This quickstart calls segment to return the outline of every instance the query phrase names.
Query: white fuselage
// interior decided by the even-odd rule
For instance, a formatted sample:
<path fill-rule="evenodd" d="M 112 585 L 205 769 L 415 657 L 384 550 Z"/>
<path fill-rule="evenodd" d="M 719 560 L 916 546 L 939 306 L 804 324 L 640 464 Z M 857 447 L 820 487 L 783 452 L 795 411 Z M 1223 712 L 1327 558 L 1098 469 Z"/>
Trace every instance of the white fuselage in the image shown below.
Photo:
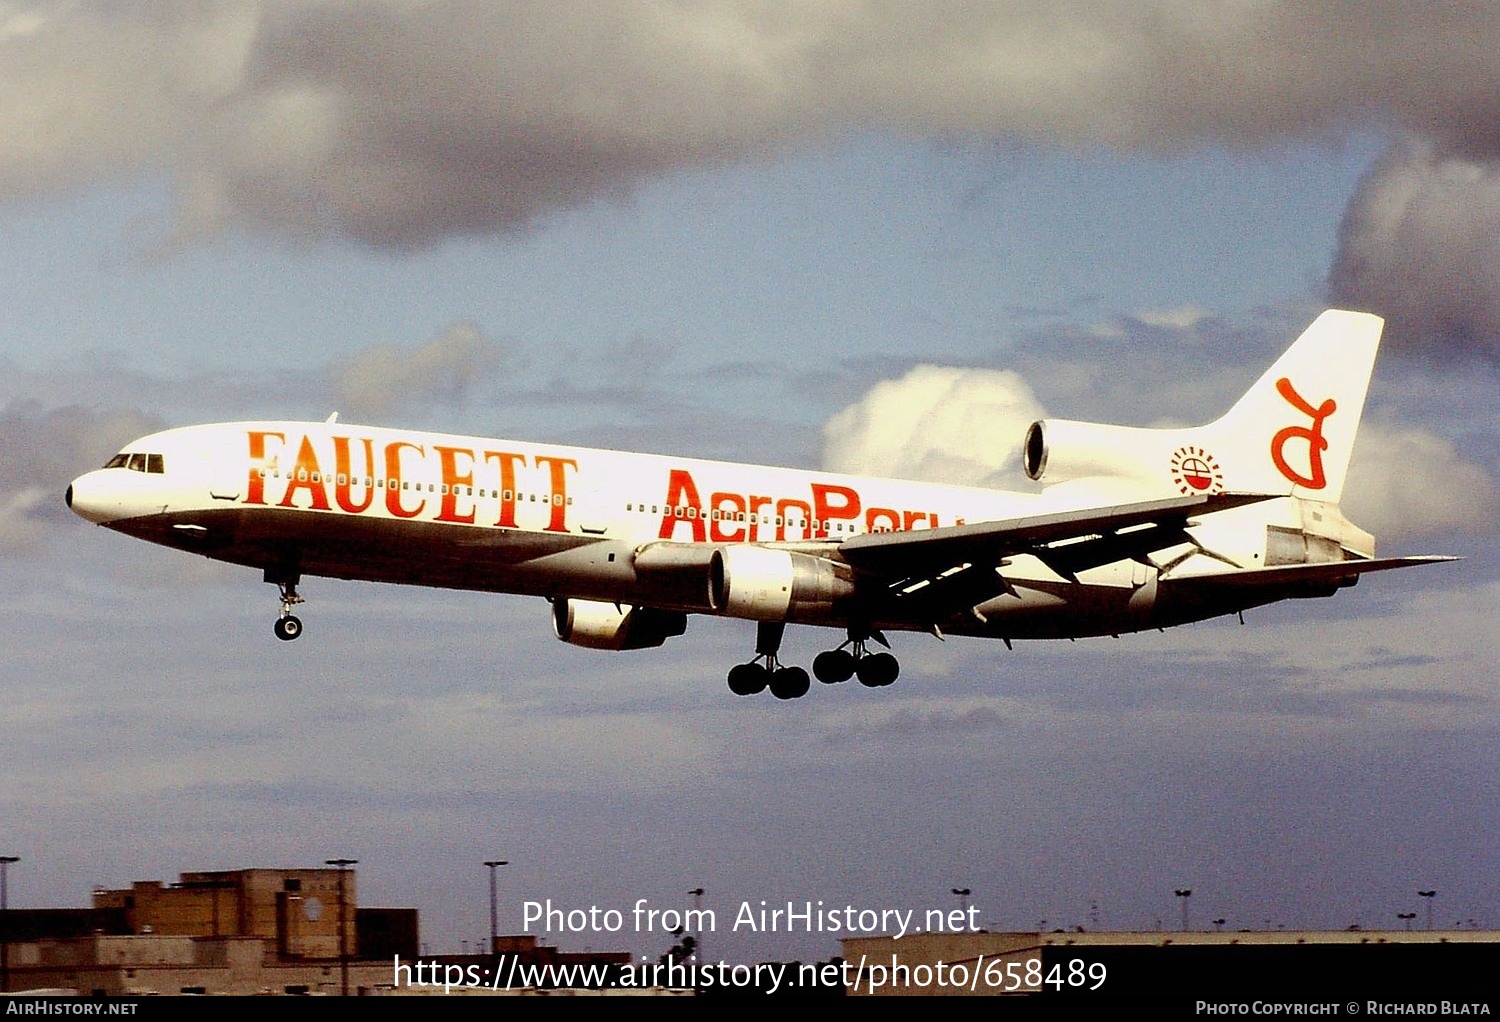
<path fill-rule="evenodd" d="M 313 575 L 605 601 L 713 613 L 700 582 L 710 550 L 751 544 L 836 559 L 839 544 L 866 533 L 901 532 L 1007 519 L 1077 506 L 1060 494 L 1010 492 L 751 465 L 330 423 L 260 422 L 186 427 L 144 437 L 121 454 L 158 455 L 151 472 L 124 465 L 86 473 L 71 488 L 71 507 L 86 518 L 152 541 L 263 569 L 268 579 Z M 1065 578 L 1033 557 L 1008 559 L 994 594 L 979 592 L 973 610 L 907 620 L 883 610 L 871 615 L 874 625 L 1013 637 L 1101 634 L 1155 626 L 1232 608 L 1163 608 L 1156 602 L 1157 563 L 1123 559 Z M 1263 548 L 1267 510 L 1262 506 L 1212 515 L 1203 528 L 1220 534 L 1212 560 L 1192 550 L 1172 552 L 1173 570 L 1184 574 L 1255 565 Z M 788 608 L 785 620 L 826 626 L 846 624 L 845 607 Z M 1279 516 L 1294 515 L 1293 501 L 1283 501 Z"/>

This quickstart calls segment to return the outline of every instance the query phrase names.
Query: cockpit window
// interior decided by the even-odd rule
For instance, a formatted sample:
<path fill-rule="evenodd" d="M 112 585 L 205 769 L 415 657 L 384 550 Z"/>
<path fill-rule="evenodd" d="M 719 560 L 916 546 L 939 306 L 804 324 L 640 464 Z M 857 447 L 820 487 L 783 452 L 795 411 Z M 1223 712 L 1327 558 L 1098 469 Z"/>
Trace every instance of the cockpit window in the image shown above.
<path fill-rule="evenodd" d="M 107 469 L 120 468 L 151 474 L 164 474 L 164 456 L 160 454 L 151 454 L 123 452 L 111 458 L 103 468 Z"/>

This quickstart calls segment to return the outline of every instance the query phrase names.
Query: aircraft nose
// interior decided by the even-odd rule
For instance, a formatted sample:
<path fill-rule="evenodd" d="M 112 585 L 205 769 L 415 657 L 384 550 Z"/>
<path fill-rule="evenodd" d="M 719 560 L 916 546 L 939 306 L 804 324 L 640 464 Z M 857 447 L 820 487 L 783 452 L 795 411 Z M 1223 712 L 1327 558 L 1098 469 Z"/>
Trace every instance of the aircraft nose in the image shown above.
<path fill-rule="evenodd" d="M 95 478 L 96 473 L 88 473 L 73 480 L 65 490 L 64 499 L 66 505 L 77 515 L 95 523 L 104 523 L 118 517 L 121 512 L 119 497 L 108 492 L 108 488 Z"/>

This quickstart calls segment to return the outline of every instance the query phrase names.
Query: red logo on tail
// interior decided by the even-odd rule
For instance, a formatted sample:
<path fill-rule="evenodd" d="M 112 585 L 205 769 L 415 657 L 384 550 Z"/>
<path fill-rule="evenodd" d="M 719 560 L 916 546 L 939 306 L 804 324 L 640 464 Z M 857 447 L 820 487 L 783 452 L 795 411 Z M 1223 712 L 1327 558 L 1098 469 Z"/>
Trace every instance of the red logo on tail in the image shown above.
<path fill-rule="evenodd" d="M 1223 490 L 1223 477 L 1218 462 L 1208 451 L 1200 447 L 1188 446 L 1177 450 L 1171 457 L 1171 469 L 1173 479 L 1182 494 L 1189 495 L 1197 493 L 1217 493 Z"/>
<path fill-rule="evenodd" d="M 1286 401 L 1312 419 L 1311 427 L 1289 426 L 1276 433 L 1271 442 L 1271 457 L 1279 471 L 1291 482 L 1312 489 L 1322 489 L 1327 485 L 1321 454 L 1330 446 L 1322 434 L 1323 421 L 1337 410 L 1333 398 L 1326 399 L 1316 408 L 1301 397 L 1294 388 L 1289 378 L 1283 377 L 1276 382 L 1277 389 Z M 1282 451 L 1286 442 L 1294 438 L 1307 440 L 1309 474 L 1305 476 L 1294 470 L 1288 463 Z"/>

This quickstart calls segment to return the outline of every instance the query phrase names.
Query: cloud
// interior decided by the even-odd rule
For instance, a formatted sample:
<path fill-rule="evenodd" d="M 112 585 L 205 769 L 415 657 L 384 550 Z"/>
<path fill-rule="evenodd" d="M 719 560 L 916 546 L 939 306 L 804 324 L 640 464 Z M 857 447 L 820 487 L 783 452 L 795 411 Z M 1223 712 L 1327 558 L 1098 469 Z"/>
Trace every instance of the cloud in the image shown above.
<path fill-rule="evenodd" d="M 1184 306 L 1177 308 L 1139 311 L 1134 318 L 1145 326 L 1166 329 L 1189 330 L 1207 318 L 1208 312 L 1195 306 Z"/>
<path fill-rule="evenodd" d="M 1236 323 L 1189 308 L 1118 313 L 1083 329 L 1064 326 L 1050 327 L 1025 339 L 1007 358 L 1013 368 L 1022 373 L 1055 415 L 1064 418 L 1153 427 L 1201 425 L 1220 416 L 1316 316 L 1314 308 L 1256 312 L 1247 323 Z"/>
<path fill-rule="evenodd" d="M 1346 214 L 1328 287 L 1337 302 L 1387 314 L 1397 344 L 1479 350 L 1500 360 L 1500 172 L 1500 8 L 1489 5 L 1338 4 L 1200 6 L 1171 0 L 1122 6 L 1095 0 L 1061 8 L 990 5 L 785 4 L 762 0 L 691 4 L 568 5 L 437 0 L 419 5 L 298 0 L 253 4 L 164 1 L 138 5 L 14 4 L 0 8 L 0 201 L 146 174 L 172 181 L 178 199 L 165 234 L 182 242 L 236 226 L 294 239 L 351 238 L 387 249 L 416 249 L 459 237 L 525 230 L 560 212 L 623 196 L 661 176 L 829 145 L 860 131 L 950 140 L 1024 139 L 1166 156 L 1209 145 L 1253 149 L 1307 141 L 1336 144 L 1358 131 L 1404 138 L 1366 177 Z"/>
<path fill-rule="evenodd" d="M 379 346 L 367 349 L 335 368 L 335 389 L 344 417 L 356 420 L 377 420 L 388 416 L 397 408 L 438 404 L 461 407 L 474 387 L 495 372 L 502 355 L 499 344 L 486 338 L 474 324 L 460 321 L 427 342 L 414 347 Z"/>
<path fill-rule="evenodd" d="M 1035 489 L 1019 471 L 1020 441 L 1029 423 L 1047 415 L 1025 378 L 1011 371 L 922 365 L 896 380 L 884 380 L 825 424 L 823 467 L 833 471 L 1008 489 Z M 1361 425 L 1342 505 L 1352 520 L 1388 543 L 1454 531 L 1482 532 L 1492 529 L 1500 513 L 1500 499 L 1490 470 L 1480 461 L 1464 457 L 1453 442 L 1423 427 L 1390 425 L 1367 416 Z M 1075 358 L 1068 338 L 1051 365 L 1040 358 L 1027 359 L 1028 372 L 1042 378 L 1069 375 L 1070 417 L 1091 421 L 1152 425 L 1149 414 L 1136 421 L 1118 413 L 1122 384 L 1141 375 L 1143 393 L 1159 395 L 1146 386 L 1153 374 L 1168 380 L 1164 368 L 1181 362 L 1180 351 L 1196 348 L 1190 328 L 1179 335 L 1133 336 L 1139 348 L 1129 359 L 1110 357 L 1117 350 L 1107 337 L 1092 361 Z M 1175 391 L 1178 404 L 1205 404 L 1202 381 L 1179 379 L 1158 389 Z M 1190 421 L 1195 425 L 1213 417 L 1207 414 Z"/>
<path fill-rule="evenodd" d="M 877 736 L 891 740 L 930 743 L 939 734 L 955 745 L 967 739 L 987 740 L 1003 732 L 1014 723 L 1014 713 L 1007 714 L 1007 708 L 1000 700 L 949 698 L 926 700 L 914 699 L 905 704 L 864 712 L 859 722 L 851 722 L 849 729 L 852 742 Z"/>
<path fill-rule="evenodd" d="M 664 172 L 754 158 L 867 130 L 922 137 L 1017 137 L 1168 152 L 1205 144 L 1251 146 L 1304 138 L 1336 139 L 1362 128 L 1402 129 L 1469 156 L 1500 151 L 1499 11 L 1487 5 L 1340 4 L 1200 6 L 1171 0 L 1125 6 L 1096 0 L 1060 8 L 992 5 L 800 4 L 737 0 L 706 4 L 567 5 L 436 0 L 422 5 L 304 1 L 252 4 L 164 1 L 134 5 L 26 4 L 0 12 L 0 196 L 31 194 L 127 172 L 167 170 L 182 194 L 178 230 L 190 234 L 238 222 L 294 236 L 346 236 L 389 247 L 422 246 L 455 236 L 525 228 L 551 212 L 622 194 Z"/>
<path fill-rule="evenodd" d="M 43 537 L 44 527 L 42 520 L 47 510 L 45 502 L 56 499 L 56 495 L 37 486 L 23 488 L 16 492 L 7 494 L 0 501 L 0 551 L 18 552 L 34 547 Z"/>
<path fill-rule="evenodd" d="M 1377 312 L 1387 318 L 1387 336 L 1393 344 L 1413 349 L 1452 352 L 1474 350 L 1500 365 L 1500 158 L 1472 159 L 1441 152 L 1430 145 L 1402 144 L 1388 150 L 1366 174 L 1340 223 L 1338 249 L 1329 274 L 1329 291 L 1335 304 Z"/>
<path fill-rule="evenodd" d="M 832 471 L 972 485 L 1021 485 L 1020 448 L 1027 426 L 1045 414 L 1023 379 L 1015 373 L 997 370 L 919 365 L 898 380 L 880 381 L 859 401 L 836 414 L 825 426 L 823 466 Z"/>
<path fill-rule="evenodd" d="M 13 553 L 32 551 L 45 536 L 48 524 L 76 523 L 61 497 L 69 481 L 83 472 L 98 467 L 127 441 L 163 428 L 161 421 L 150 415 L 132 410 L 96 412 L 76 407 L 45 409 L 31 403 L 16 403 L 0 412 L 0 485 L 4 495 L 0 502 L 0 552 Z"/>
<path fill-rule="evenodd" d="M 825 423 L 823 467 L 833 471 L 1012 489 L 1035 489 L 1020 470 L 1021 445 L 1030 423 L 1050 415 L 1078 420 L 1147 427 L 1201 425 L 1221 416 L 1310 320 L 1271 314 L 1248 326 L 1234 324 L 1188 307 L 1114 316 L 1087 329 L 1055 327 L 1031 335 L 1004 353 L 1011 369 L 918 365 L 899 379 L 881 381 Z"/>
<path fill-rule="evenodd" d="M 0 144 L 0 199 L 83 185 L 120 173 L 181 164 L 192 136 L 220 104 L 230 102 L 243 85 L 245 64 L 256 30 L 255 9 L 227 4 L 161 3 L 120 7 L 41 2 L 0 6 Z"/>
<path fill-rule="evenodd" d="M 1496 484 L 1484 466 L 1462 459 L 1452 442 L 1419 427 L 1395 427 L 1367 420 L 1360 428 L 1342 505 L 1352 520 L 1382 540 L 1402 540 L 1449 531 L 1483 532 L 1493 529 L 1498 510 Z"/>

